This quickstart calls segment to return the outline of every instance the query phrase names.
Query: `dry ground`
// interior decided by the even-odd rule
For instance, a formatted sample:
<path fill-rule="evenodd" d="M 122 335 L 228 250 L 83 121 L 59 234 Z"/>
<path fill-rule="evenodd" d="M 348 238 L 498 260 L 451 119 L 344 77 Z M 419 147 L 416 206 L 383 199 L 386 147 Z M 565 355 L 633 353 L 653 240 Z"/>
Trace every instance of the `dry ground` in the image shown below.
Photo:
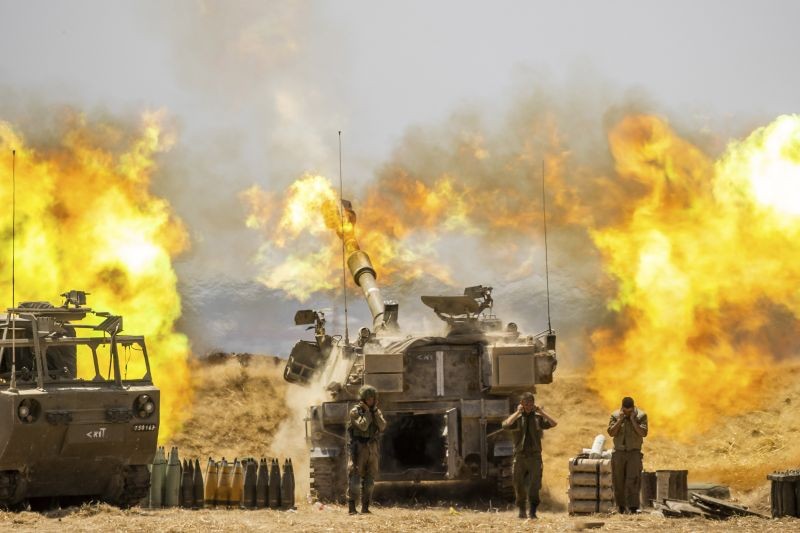
<path fill-rule="evenodd" d="M 578 518 L 565 514 L 567 459 L 583 447 L 588 447 L 595 435 L 604 431 L 609 414 L 578 373 L 560 369 L 555 384 L 540 387 L 537 401 L 559 420 L 559 426 L 547 432 L 544 443 L 545 469 L 543 514 L 538 522 L 519 521 L 511 510 L 487 511 L 488 503 L 472 503 L 475 509 L 464 509 L 465 502 L 441 502 L 431 507 L 377 507 L 373 516 L 349 517 L 341 506 L 328 506 L 319 511 L 307 501 L 307 463 L 301 417 L 311 395 L 285 383 L 282 378 L 283 362 L 271 357 L 221 357 L 214 363 L 198 364 L 193 373 L 196 391 L 193 412 L 181 432 L 166 445 L 178 445 L 183 457 L 225 457 L 262 456 L 292 457 L 297 467 L 297 512 L 266 511 L 182 510 L 158 511 L 139 509 L 123 511 L 100 504 L 47 513 L 0 513 L 0 529 L 51 531 L 68 529 L 86 531 L 179 531 L 199 529 L 205 531 L 261 530 L 338 531 L 524 531 L 535 529 L 550 531 L 580 530 L 587 522 L 603 522 L 603 531 L 800 531 L 800 520 L 738 519 L 726 522 L 665 518 L 651 515 Z M 753 411 L 719 421 L 709 433 L 695 436 L 688 430 L 686 443 L 655 437 L 646 440 L 645 465 L 647 469 L 688 469 L 690 482 L 711 481 L 730 484 L 734 497 L 757 511 L 768 512 L 769 485 L 765 478 L 770 471 L 800 466 L 800 413 L 794 404 L 800 400 L 800 366 L 776 366 L 770 374 L 771 391 L 753 399 Z M 651 420 L 651 428 L 659 422 Z"/>
<path fill-rule="evenodd" d="M 709 521 L 701 519 L 667 519 L 650 515 L 642 515 L 633 517 L 605 516 L 574 518 L 562 513 L 545 512 L 537 521 L 519 520 L 512 511 L 492 512 L 438 508 L 411 509 L 395 507 L 389 508 L 376 508 L 373 515 L 350 517 L 345 508 L 338 506 L 327 507 L 320 511 L 307 504 L 301 504 L 296 512 L 268 511 L 179 510 L 157 511 L 138 509 L 123 511 L 103 505 L 41 514 L 27 512 L 18 514 L 0 513 L 0 529 L 28 530 L 61 532 L 65 530 L 104 531 L 260 531 L 344 532 L 353 531 L 385 532 L 394 531 L 444 532 L 491 531 L 515 532 L 520 531 L 581 531 L 588 522 L 603 522 L 602 531 L 661 531 L 692 532 L 703 531 L 782 532 L 800 530 L 800 519 L 769 520 L 756 518 L 736 519 L 724 522 Z"/>

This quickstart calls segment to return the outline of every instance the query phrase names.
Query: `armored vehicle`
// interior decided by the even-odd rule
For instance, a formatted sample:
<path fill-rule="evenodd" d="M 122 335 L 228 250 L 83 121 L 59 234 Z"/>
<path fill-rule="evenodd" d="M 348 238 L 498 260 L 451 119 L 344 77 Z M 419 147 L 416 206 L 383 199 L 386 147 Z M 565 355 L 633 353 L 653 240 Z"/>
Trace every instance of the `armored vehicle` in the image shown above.
<path fill-rule="evenodd" d="M 376 273 L 367 254 L 359 248 L 354 231 L 356 216 L 345 200 L 342 211 L 347 220 L 341 232 L 348 269 L 365 298 L 374 320 L 371 328 L 361 328 L 354 343 L 326 333 L 324 314 L 307 309 L 296 313 L 295 324 L 310 324 L 315 330 L 315 341 L 298 341 L 290 355 L 283 375 L 288 382 L 326 387 L 330 400 L 310 407 L 306 421 L 306 436 L 311 452 L 310 485 L 319 500 L 342 501 L 345 493 L 348 438 L 346 427 L 349 410 L 358 400 L 358 389 L 366 383 L 379 390 L 379 405 L 389 423 L 380 437 L 380 473 L 376 482 L 472 482 L 493 485 L 500 497 L 512 498 L 511 459 L 513 449 L 510 435 L 501 428 L 501 421 L 511 413 L 520 393 L 535 390 L 535 385 L 551 383 L 556 366 L 555 333 L 549 329 L 534 336 L 521 335 L 515 323 L 504 324 L 493 313 L 492 287 L 480 286 L 467 287 L 461 296 L 422 296 L 422 302 L 446 323 L 442 335 L 408 335 L 398 325 L 398 304 L 383 300 L 376 281 Z"/>
<path fill-rule="evenodd" d="M 49 502 L 56 498 L 70 500 L 97 499 L 124 507 L 137 503 L 148 494 L 149 482 L 148 464 L 156 452 L 159 421 L 159 391 L 152 382 L 144 337 L 122 335 L 122 317 L 86 308 L 86 292 L 72 291 L 62 295 L 66 302 L 57 307 L 45 302 L 26 302 L 8 310 L 4 321 L 0 324 L 0 508 L 22 508 L 28 503 Z M 93 324 L 81 322 L 90 315 L 97 317 Z"/>

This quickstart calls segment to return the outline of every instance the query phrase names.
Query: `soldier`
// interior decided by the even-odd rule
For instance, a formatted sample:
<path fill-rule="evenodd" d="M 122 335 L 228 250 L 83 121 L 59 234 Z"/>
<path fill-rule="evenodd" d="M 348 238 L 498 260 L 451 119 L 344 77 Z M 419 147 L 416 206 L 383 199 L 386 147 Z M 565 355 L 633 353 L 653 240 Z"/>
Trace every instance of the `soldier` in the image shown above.
<path fill-rule="evenodd" d="M 361 513 L 370 513 L 369 508 L 375 478 L 378 472 L 379 462 L 379 455 L 378 442 L 379 434 L 386 428 L 386 422 L 377 404 L 377 391 L 373 386 L 365 385 L 359 391 L 360 402 L 352 408 L 349 414 L 348 430 L 350 439 L 348 470 L 349 482 L 347 494 L 350 514 L 356 514 L 356 500 L 361 494 Z"/>
<path fill-rule="evenodd" d="M 526 391 L 521 397 L 517 410 L 513 413 L 502 423 L 502 427 L 511 431 L 514 443 L 512 475 L 517 505 L 519 509 L 519 518 L 526 519 L 526 499 L 530 506 L 530 518 L 537 518 L 536 511 L 540 502 L 539 497 L 543 469 L 541 440 L 542 431 L 556 426 L 557 422 L 534 403 L 534 395 Z"/>
<path fill-rule="evenodd" d="M 630 397 L 625 397 L 622 401 L 621 409 L 612 413 L 609 421 L 608 434 L 614 439 L 614 449 L 611 462 L 612 466 L 612 482 L 615 501 L 621 514 L 637 512 L 640 504 L 640 490 L 643 455 L 641 451 L 643 439 L 648 433 L 648 424 L 646 412 L 634 406 L 634 400 Z"/>

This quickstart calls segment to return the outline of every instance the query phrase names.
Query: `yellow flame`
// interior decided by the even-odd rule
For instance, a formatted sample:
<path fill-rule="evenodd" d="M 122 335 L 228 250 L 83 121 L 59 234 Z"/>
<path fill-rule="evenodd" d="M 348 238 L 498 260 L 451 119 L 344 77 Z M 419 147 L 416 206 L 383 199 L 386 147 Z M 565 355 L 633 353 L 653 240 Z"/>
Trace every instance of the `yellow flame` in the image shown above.
<path fill-rule="evenodd" d="M 519 259 L 520 235 L 540 239 L 542 213 L 540 184 L 542 159 L 547 163 L 547 187 L 553 194 L 548 215 L 551 222 L 578 226 L 590 222 L 592 211 L 578 200 L 576 187 L 563 179 L 568 151 L 552 117 L 541 117 L 531 123 L 525 139 L 516 149 L 509 149 L 505 139 L 495 139 L 468 127 L 440 145 L 409 144 L 399 157 L 382 168 L 377 179 L 352 199 L 358 216 L 357 237 L 360 247 L 371 256 L 381 284 L 394 284 L 433 276 L 444 284 L 454 285 L 453 258 L 439 256 L 451 237 L 460 238 L 465 235 L 491 250 L 493 259 L 485 264 Z M 282 196 L 254 186 L 240 194 L 248 210 L 246 226 L 261 231 L 266 235 L 257 261 L 262 269 L 259 279 L 268 286 L 304 301 L 317 291 L 328 291 L 341 285 L 341 243 L 334 233 L 338 219 L 338 191 L 322 176 L 304 175 L 296 180 Z"/>
<path fill-rule="evenodd" d="M 628 212 L 623 222 L 591 232 L 609 274 L 618 281 L 618 292 L 610 307 L 620 313 L 617 325 L 594 332 L 594 366 L 589 380 L 610 407 L 617 407 L 622 396 L 631 396 L 652 414 L 656 431 L 678 437 L 689 436 L 710 427 L 717 416 L 746 411 L 752 407 L 751 392 L 757 387 L 773 355 L 766 352 L 758 337 L 776 308 L 800 317 L 800 293 L 797 289 L 800 267 L 800 116 L 785 116 L 751 134 L 746 140 L 731 143 L 717 163 L 675 134 L 663 120 L 649 116 L 628 117 L 610 132 L 609 140 L 619 176 L 642 184 L 645 192 L 622 209 Z"/>
<path fill-rule="evenodd" d="M 160 440 L 167 440 L 179 425 L 191 399 L 188 364 L 189 347 L 187 338 L 173 329 L 182 311 L 172 259 L 188 246 L 187 234 L 182 223 L 173 215 L 169 203 L 151 193 L 150 183 L 155 168 L 154 155 L 170 148 L 175 140 L 162 129 L 163 112 L 145 113 L 140 128 L 134 133 L 106 124 L 89 123 L 81 114 L 73 116 L 57 146 L 30 147 L 10 124 L 0 121 L 0 151 L 6 164 L 0 165 L 0 203 L 12 206 L 11 150 L 16 149 L 16 292 L 17 300 L 46 300 L 58 304 L 58 295 L 67 290 L 78 289 L 90 292 L 89 305 L 96 309 L 123 315 L 125 333 L 145 335 L 155 383 L 162 391 Z M 0 224 L 4 252 L 0 258 L 0 271 L 5 273 L 0 281 L 0 290 L 11 305 L 11 218 L 9 207 Z M 131 357 L 127 371 L 129 376 L 144 374 L 143 360 Z M 80 376 L 95 375 L 90 368 L 79 368 Z"/>
<path fill-rule="evenodd" d="M 333 290 L 341 285 L 341 241 L 336 235 L 342 233 L 338 193 L 327 178 L 317 175 L 305 175 L 291 184 L 277 208 L 271 195 L 255 186 L 242 193 L 242 199 L 249 206 L 248 227 L 265 231 L 270 239 L 261 251 L 261 261 L 267 265 L 259 280 L 270 288 L 277 288 L 302 301 L 316 292 Z M 399 279 L 413 279 L 425 274 L 432 274 L 449 283 L 449 273 L 445 267 L 437 266 L 430 253 L 432 244 L 439 239 L 439 226 L 452 230 L 471 231 L 464 191 L 456 188 L 451 178 L 445 176 L 430 188 L 419 182 L 408 182 L 403 192 L 402 208 L 414 217 L 415 225 L 404 223 L 405 217 L 394 216 L 397 207 L 388 205 L 380 196 L 370 196 L 363 206 L 356 206 L 358 221 L 357 238 L 361 246 L 371 257 L 380 277 L 387 282 Z M 310 236 L 310 250 L 295 251 L 303 245 L 302 236 Z M 281 256 L 276 252 L 290 245 L 293 253 Z M 347 235 L 355 230 L 346 218 L 344 231 Z"/>

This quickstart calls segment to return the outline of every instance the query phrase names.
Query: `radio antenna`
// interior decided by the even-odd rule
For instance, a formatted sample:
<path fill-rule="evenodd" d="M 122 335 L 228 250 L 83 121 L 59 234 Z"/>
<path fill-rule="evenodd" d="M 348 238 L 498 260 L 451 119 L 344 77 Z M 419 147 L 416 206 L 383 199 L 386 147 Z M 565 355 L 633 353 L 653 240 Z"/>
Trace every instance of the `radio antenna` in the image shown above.
<path fill-rule="evenodd" d="M 13 310 L 15 306 L 15 217 L 16 195 L 16 182 L 15 178 L 16 156 L 16 150 L 12 148 L 12 298 L 11 309 L 9 312 L 12 334 L 12 359 L 9 391 L 17 392 L 16 381 L 16 345 L 15 341 L 16 327 L 16 316 Z"/>
<path fill-rule="evenodd" d="M 348 311 L 347 298 L 345 258 L 346 248 L 345 250 L 344 219 L 343 192 L 342 163 L 342 133 L 340 129 L 338 133 L 339 159 L 339 175 L 340 195 L 339 212 L 340 210 L 341 231 L 342 253 L 342 290 L 344 306 L 345 328 L 345 347 L 349 346 Z"/>
<path fill-rule="evenodd" d="M 545 185 L 545 161 L 542 159 L 542 200 L 543 222 L 544 231 L 545 251 L 546 283 L 547 308 L 548 322 L 548 332 L 552 333 L 550 309 L 549 275 L 548 254 L 547 229 L 546 204 Z"/>

